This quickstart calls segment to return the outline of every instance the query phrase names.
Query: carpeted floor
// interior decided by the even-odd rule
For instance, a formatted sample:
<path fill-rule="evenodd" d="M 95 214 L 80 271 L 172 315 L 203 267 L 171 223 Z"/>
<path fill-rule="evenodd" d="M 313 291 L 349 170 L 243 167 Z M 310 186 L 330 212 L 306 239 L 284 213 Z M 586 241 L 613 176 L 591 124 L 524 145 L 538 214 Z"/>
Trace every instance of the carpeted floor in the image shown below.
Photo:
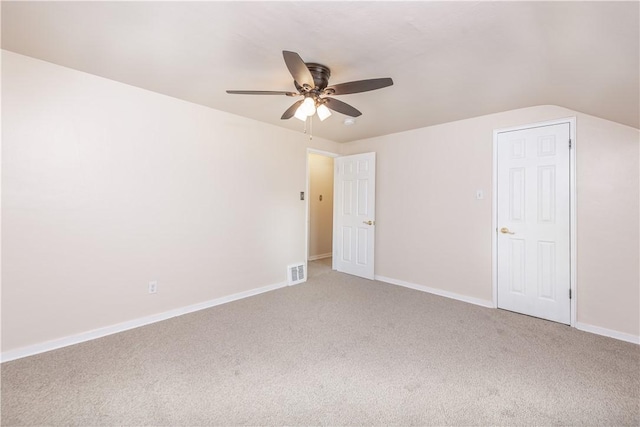
<path fill-rule="evenodd" d="M 488 309 L 383 283 L 369 281 L 331 271 L 327 260 L 310 263 L 308 282 L 63 349 L 2 364 L 2 425 L 384 425 L 640 425 L 640 346 L 579 331 L 569 327 L 500 310 Z"/>

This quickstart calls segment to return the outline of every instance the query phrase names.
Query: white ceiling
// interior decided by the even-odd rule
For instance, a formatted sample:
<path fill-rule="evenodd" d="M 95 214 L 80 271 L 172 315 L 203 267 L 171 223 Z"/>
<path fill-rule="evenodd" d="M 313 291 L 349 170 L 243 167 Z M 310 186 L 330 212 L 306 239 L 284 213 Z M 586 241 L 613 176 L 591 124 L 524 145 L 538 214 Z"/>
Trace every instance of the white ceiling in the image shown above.
<path fill-rule="evenodd" d="M 294 90 L 293 83 L 282 58 L 282 50 L 297 51 L 305 61 L 321 63 L 331 68 L 330 84 L 379 77 L 393 77 L 394 86 L 371 92 L 336 97 L 364 112 L 350 128 L 341 123 L 346 116 L 336 113 L 324 122 L 314 121 L 313 134 L 341 142 L 361 139 L 533 105 L 555 104 L 639 128 L 640 62 L 640 2 L 344 2 L 54 2 L 2 1 L 2 48 L 15 52 L 246 117 L 301 131 L 304 125 L 296 119 L 284 121 L 279 117 L 296 99 L 283 96 L 226 95 L 225 89 L 268 90 Z"/>

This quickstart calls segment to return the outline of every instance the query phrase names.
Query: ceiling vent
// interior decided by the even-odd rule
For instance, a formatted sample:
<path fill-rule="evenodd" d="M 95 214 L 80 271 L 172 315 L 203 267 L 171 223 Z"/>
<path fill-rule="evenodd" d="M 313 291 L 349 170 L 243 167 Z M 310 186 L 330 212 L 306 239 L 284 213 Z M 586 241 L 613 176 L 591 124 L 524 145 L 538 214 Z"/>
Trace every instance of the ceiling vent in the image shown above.
<path fill-rule="evenodd" d="M 288 285 L 293 285 L 301 283 L 306 281 L 305 265 L 301 263 L 302 264 L 297 264 L 288 266 L 287 271 L 288 269 Z"/>

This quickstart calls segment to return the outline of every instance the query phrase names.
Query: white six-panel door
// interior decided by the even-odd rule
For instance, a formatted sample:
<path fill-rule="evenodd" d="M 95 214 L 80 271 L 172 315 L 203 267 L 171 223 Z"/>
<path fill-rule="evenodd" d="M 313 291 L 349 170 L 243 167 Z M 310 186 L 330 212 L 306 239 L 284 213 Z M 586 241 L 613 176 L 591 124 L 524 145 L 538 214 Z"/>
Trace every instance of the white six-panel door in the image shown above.
<path fill-rule="evenodd" d="M 334 268 L 342 272 L 370 279 L 374 278 L 375 208 L 375 152 L 335 158 L 334 198 Z"/>
<path fill-rule="evenodd" d="M 499 133 L 497 140 L 497 304 L 501 308 L 566 324 L 570 322 L 570 123 L 552 125 Z"/>

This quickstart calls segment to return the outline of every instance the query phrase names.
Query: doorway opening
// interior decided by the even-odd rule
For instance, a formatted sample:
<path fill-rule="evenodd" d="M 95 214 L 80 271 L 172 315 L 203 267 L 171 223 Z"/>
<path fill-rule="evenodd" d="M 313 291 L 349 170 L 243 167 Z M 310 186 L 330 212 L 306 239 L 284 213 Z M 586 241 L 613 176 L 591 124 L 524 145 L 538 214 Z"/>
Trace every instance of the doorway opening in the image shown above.
<path fill-rule="evenodd" d="M 337 154 L 308 149 L 307 156 L 307 255 L 307 261 L 313 261 L 333 258 L 333 225 L 334 177 L 334 158 L 338 156 Z"/>

